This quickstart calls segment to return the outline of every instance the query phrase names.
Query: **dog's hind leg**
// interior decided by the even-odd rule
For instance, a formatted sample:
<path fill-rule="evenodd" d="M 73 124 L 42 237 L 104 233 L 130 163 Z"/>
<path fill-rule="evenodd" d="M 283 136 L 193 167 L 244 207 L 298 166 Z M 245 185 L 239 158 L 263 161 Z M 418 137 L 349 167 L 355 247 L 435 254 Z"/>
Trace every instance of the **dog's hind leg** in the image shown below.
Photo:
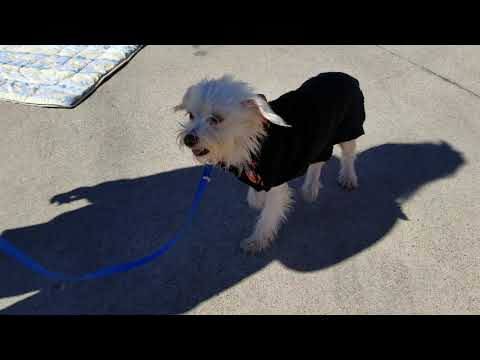
<path fill-rule="evenodd" d="M 274 239 L 281 225 L 286 219 L 287 214 L 292 204 L 292 200 L 291 191 L 287 183 L 278 186 L 265 193 L 265 203 L 253 232 L 251 236 L 244 240 L 241 244 L 242 249 L 251 253 L 257 253 L 262 251 L 269 247 Z"/>
<path fill-rule="evenodd" d="M 358 181 L 354 165 L 356 154 L 356 140 L 351 140 L 351 141 L 340 143 L 341 151 L 342 149 L 341 166 L 338 181 L 340 185 L 344 188 L 348 190 L 352 190 L 358 187 Z"/>
<path fill-rule="evenodd" d="M 305 176 L 304 182 L 302 186 L 302 194 L 305 201 L 312 202 L 317 198 L 318 192 L 322 185 L 320 179 L 321 171 L 323 166 L 326 162 L 318 162 L 310 165 Z"/>
<path fill-rule="evenodd" d="M 249 187 L 247 197 L 247 201 L 250 207 L 256 209 L 262 209 L 265 203 L 266 193 L 265 191 L 257 191 L 251 187 Z"/>

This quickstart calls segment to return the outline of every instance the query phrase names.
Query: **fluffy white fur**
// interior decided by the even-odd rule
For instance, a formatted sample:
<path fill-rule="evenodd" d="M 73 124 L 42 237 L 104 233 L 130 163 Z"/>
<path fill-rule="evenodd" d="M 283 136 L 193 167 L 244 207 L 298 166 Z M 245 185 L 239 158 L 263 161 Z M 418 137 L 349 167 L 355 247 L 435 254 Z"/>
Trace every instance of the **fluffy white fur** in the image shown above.
<path fill-rule="evenodd" d="M 219 79 L 203 80 L 187 89 L 181 103 L 175 107 L 175 111 L 184 110 L 187 114 L 187 120 L 182 123 L 178 138 L 180 146 L 184 146 L 185 137 L 189 134 L 195 134 L 197 141 L 194 145 L 190 146 L 196 160 L 201 163 L 233 165 L 241 170 L 251 159 L 251 155 L 259 152 L 262 140 L 266 135 L 263 124 L 267 121 L 283 126 L 288 126 L 281 117 L 274 113 L 264 98 L 256 94 L 247 83 L 235 80 L 227 75 Z M 269 247 L 276 236 L 293 203 L 292 193 L 287 182 L 266 192 L 257 192 L 249 187 L 247 201 L 250 206 L 261 211 L 255 227 L 251 235 L 240 244 L 246 252 L 257 253 Z M 339 184 L 348 189 L 352 189 L 358 186 L 357 178 L 354 167 L 355 151 L 355 140 L 341 144 L 342 156 Z M 321 187 L 320 176 L 323 162 L 309 166 L 302 189 L 304 199 L 311 202 L 315 200 Z M 202 154 L 205 149 L 209 153 Z"/>
<path fill-rule="evenodd" d="M 312 202 L 316 200 L 319 191 L 322 186 L 320 179 L 321 172 L 324 162 L 314 164 L 310 165 L 307 171 L 304 182 L 302 188 L 302 194 L 304 199 L 308 202 Z"/>
<path fill-rule="evenodd" d="M 349 190 L 352 190 L 358 187 L 358 183 L 357 176 L 355 170 L 354 164 L 356 151 L 356 141 L 352 139 L 352 141 L 341 143 L 340 146 L 342 150 L 341 165 L 339 176 L 339 181 L 340 185 Z"/>
<path fill-rule="evenodd" d="M 285 124 L 281 118 L 272 111 L 268 104 L 262 97 L 257 95 L 247 83 L 234 80 L 230 75 L 226 75 L 218 80 L 203 80 L 186 91 L 181 104 L 176 106 L 174 110 L 184 110 L 189 114 L 193 114 L 193 119 L 182 123 L 182 128 L 179 134 L 180 145 L 182 145 L 185 135 L 194 132 L 201 141 L 194 147 L 198 149 L 206 148 L 210 151 L 208 155 L 196 158 L 199 162 L 216 164 L 222 162 L 228 166 L 233 165 L 241 169 L 250 161 L 251 155 L 259 150 L 260 141 L 265 135 L 263 121 L 271 121 L 277 124 Z M 222 124 L 212 125 L 208 120 L 212 115 L 223 118 Z"/>
<path fill-rule="evenodd" d="M 250 236 L 241 243 L 241 246 L 246 252 L 257 253 L 262 251 L 269 247 L 276 236 L 281 225 L 284 222 L 293 202 L 291 190 L 286 182 L 285 183 L 271 189 L 267 192 L 263 203 L 263 207 L 253 232 Z"/>

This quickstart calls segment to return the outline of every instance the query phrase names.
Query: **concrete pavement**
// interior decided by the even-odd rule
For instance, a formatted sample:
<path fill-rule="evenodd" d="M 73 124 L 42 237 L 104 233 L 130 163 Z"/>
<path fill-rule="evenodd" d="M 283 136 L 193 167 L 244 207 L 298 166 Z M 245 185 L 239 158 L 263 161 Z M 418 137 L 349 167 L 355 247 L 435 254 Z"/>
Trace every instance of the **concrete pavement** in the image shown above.
<path fill-rule="evenodd" d="M 477 186 L 480 175 L 480 46 L 149 46 L 74 110 L 47 109 L 0 102 L 0 233 L 52 269 L 74 274 L 143 256 L 168 239 L 183 220 L 201 170 L 188 153 L 180 151 L 174 142 L 180 114 L 171 112 L 188 85 L 202 78 L 230 73 L 253 84 L 270 99 L 297 86 L 308 77 L 322 71 L 344 71 L 358 78 L 366 98 L 366 135 L 359 140 L 358 172 L 361 189 L 352 193 L 343 192 L 335 183 L 339 160 L 333 158 L 322 173 L 323 188 L 315 205 L 306 205 L 298 195 L 294 210 L 272 249 L 262 257 L 245 256 L 239 249 L 239 241 L 248 235 L 257 214 L 245 204 L 246 188 L 228 174 L 217 173 L 208 189 L 193 232 L 154 264 L 116 277 L 78 284 L 52 284 L 26 270 L 10 259 L 0 254 L 0 314 L 400 314 L 480 314 L 480 193 Z"/>

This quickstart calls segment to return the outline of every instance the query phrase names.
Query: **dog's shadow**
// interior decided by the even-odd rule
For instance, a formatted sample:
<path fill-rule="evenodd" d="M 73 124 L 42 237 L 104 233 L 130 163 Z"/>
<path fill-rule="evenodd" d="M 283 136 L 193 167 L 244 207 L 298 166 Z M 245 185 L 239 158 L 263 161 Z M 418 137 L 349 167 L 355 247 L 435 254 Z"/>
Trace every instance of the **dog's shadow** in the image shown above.
<path fill-rule="evenodd" d="M 371 148 L 358 155 L 357 166 L 361 187 L 353 192 L 345 192 L 336 185 L 339 164 L 335 157 L 325 167 L 322 176 L 323 187 L 315 204 L 305 204 L 298 195 L 294 209 L 273 247 L 263 256 L 246 256 L 239 248 L 240 240 L 249 235 L 257 214 L 245 203 L 246 187 L 231 175 L 217 170 L 203 200 L 192 231 L 162 257 L 148 266 L 108 278 L 81 283 L 53 284 L 25 269 L 15 261 L 0 254 L 0 299 L 40 290 L 35 294 L 5 309 L 3 314 L 101 314 L 182 313 L 226 290 L 276 260 L 297 271 L 307 272 L 319 270 L 343 261 L 381 240 L 397 222 L 416 215 L 403 213 L 399 200 L 409 198 L 423 185 L 453 175 L 464 162 L 462 155 L 446 143 L 422 143 L 418 144 L 387 144 Z M 148 254 L 167 240 L 182 223 L 201 173 L 201 167 L 192 167 L 135 179 L 112 181 L 54 196 L 51 201 L 60 205 L 82 199 L 91 204 L 62 214 L 46 223 L 5 231 L 2 235 L 49 268 L 73 274 L 88 272 L 102 266 L 130 260 Z M 292 184 L 298 189 L 299 179 Z"/>

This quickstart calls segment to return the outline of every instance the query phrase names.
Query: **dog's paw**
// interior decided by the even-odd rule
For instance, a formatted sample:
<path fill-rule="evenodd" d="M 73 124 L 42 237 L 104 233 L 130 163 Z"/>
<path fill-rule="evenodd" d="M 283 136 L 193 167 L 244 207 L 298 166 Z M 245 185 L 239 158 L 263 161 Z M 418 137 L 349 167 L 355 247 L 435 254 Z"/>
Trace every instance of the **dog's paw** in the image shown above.
<path fill-rule="evenodd" d="M 253 190 L 249 190 L 247 196 L 247 202 L 250 207 L 254 209 L 258 209 L 259 210 L 263 208 L 265 203 L 265 194 L 263 193 L 257 192 Z"/>
<path fill-rule="evenodd" d="M 301 189 L 301 191 L 303 199 L 307 202 L 313 202 L 317 199 L 318 193 L 321 187 L 322 187 L 320 182 L 319 181 L 312 184 L 310 184 L 304 183 Z"/>
<path fill-rule="evenodd" d="M 340 172 L 338 179 L 338 182 L 341 187 L 345 189 L 350 191 L 355 189 L 358 188 L 358 180 L 356 175 L 355 174 L 351 174 Z"/>
<path fill-rule="evenodd" d="M 259 238 L 256 236 L 250 236 L 242 241 L 240 245 L 241 249 L 247 253 L 252 255 L 256 254 L 260 254 L 262 253 L 269 248 L 272 242 L 272 238 L 265 237 L 263 238 Z"/>

